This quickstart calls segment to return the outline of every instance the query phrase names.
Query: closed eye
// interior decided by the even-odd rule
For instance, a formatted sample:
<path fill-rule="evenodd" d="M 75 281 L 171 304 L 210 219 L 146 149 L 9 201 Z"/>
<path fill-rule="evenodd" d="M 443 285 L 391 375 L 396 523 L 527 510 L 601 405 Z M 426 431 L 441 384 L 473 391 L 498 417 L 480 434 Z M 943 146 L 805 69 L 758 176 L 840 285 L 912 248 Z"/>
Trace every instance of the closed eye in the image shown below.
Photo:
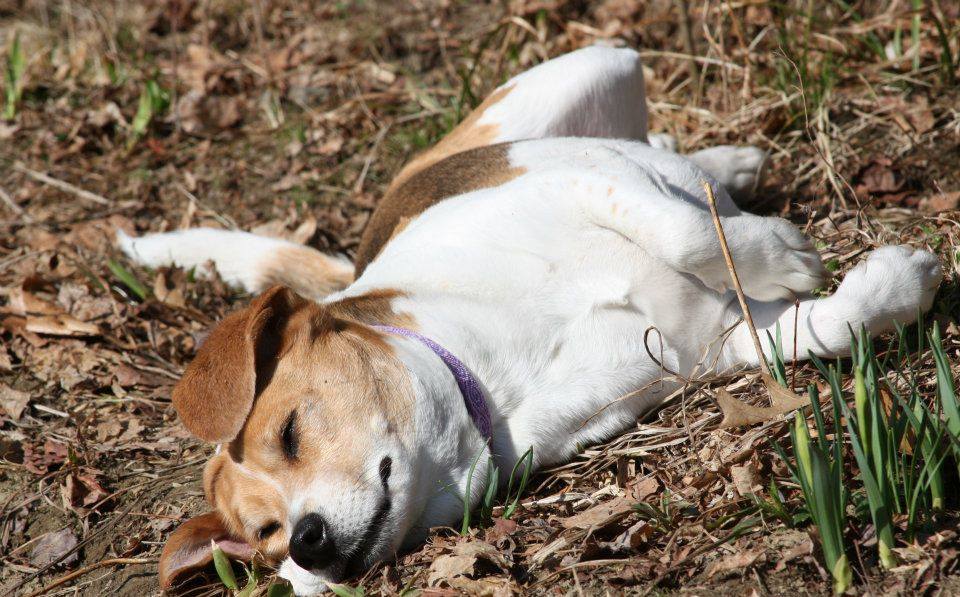
<path fill-rule="evenodd" d="M 265 525 L 260 528 L 257 533 L 257 537 L 259 541 L 263 541 L 267 539 L 279 531 L 281 527 L 280 523 L 276 521 L 273 521 Z"/>
<path fill-rule="evenodd" d="M 281 443 L 284 456 L 289 460 L 296 460 L 299 446 L 299 438 L 296 426 L 297 416 L 296 409 L 290 413 L 282 430 L 281 435 Z"/>

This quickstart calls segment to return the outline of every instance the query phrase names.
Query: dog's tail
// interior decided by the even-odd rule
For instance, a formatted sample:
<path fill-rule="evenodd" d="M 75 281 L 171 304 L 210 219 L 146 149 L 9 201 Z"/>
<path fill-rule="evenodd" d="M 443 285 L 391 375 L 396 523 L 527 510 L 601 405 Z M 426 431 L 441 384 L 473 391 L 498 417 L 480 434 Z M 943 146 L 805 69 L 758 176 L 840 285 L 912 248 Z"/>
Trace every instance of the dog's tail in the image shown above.
<path fill-rule="evenodd" d="M 201 228 L 193 228 L 174 232 L 150 234 L 140 237 L 130 237 L 122 231 L 117 231 L 117 243 L 124 253 L 137 264 L 151 267 L 174 266 L 195 270 L 199 275 L 210 275 L 212 265 L 225 282 L 241 287 L 250 293 L 258 293 L 274 285 L 284 285 L 307 298 L 318 300 L 333 292 L 344 288 L 354 280 L 354 267 L 346 258 L 327 255 L 312 248 L 284 240 L 256 235 L 248 232 Z"/>

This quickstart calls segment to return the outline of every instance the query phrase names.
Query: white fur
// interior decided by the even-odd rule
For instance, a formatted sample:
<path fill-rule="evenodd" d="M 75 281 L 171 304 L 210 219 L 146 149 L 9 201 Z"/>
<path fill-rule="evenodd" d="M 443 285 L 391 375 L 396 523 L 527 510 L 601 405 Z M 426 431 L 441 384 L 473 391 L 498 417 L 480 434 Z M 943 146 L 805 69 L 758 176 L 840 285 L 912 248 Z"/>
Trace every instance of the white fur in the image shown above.
<path fill-rule="evenodd" d="M 212 275 L 212 265 L 224 281 L 254 293 L 261 292 L 278 282 L 274 265 L 274 258 L 280 250 L 294 251 L 304 260 L 320 260 L 333 269 L 352 271 L 352 266 L 345 258 L 323 254 L 312 248 L 281 239 L 257 235 L 242 231 L 233 231 L 205 228 L 196 228 L 167 233 L 150 234 L 140 237 L 131 237 L 119 229 L 117 233 L 117 245 L 133 261 L 149 267 L 156 267 L 173 265 L 187 269 L 195 268 L 196 273 L 203 278 Z"/>
<path fill-rule="evenodd" d="M 440 343 L 466 363 L 484 387 L 495 425 L 491 453 L 501 471 L 509 471 L 520 454 L 532 445 L 535 467 L 561 462 L 574 455 L 579 445 L 605 439 L 632 426 L 640 414 L 656 406 L 677 386 L 655 383 L 662 373 L 644 349 L 644 332 L 654 326 L 650 347 L 672 371 L 690 372 L 710 345 L 721 370 L 758 364 L 744 325 L 739 325 L 725 344 L 716 340 L 741 318 L 700 182 L 709 182 L 717 196 L 723 223 L 757 325 L 771 331 L 780 322 L 785 346 L 793 346 L 794 295 L 802 297 L 798 323 L 798 355 L 834 356 L 849 350 L 848 324 L 879 333 L 929 307 L 941 275 L 935 256 L 901 247 L 878 249 L 850 273 L 832 297 L 806 298 L 826 273 L 812 244 L 788 221 L 740 212 L 724 186 L 739 194 L 755 187 L 766 156 L 756 148 L 715 147 L 686 157 L 671 152 L 669 139 L 657 138 L 658 148 L 646 144 L 646 118 L 640 62 L 633 51 L 590 48 L 550 61 L 506 83 L 513 90 L 483 115 L 482 122 L 500 125 L 500 140 L 535 139 L 512 144 L 508 159 L 527 172 L 505 184 L 451 198 L 425 211 L 394 238 L 351 287 L 326 299 L 332 301 L 386 287 L 403 291 L 393 309 L 412 316 L 421 332 Z M 391 519 L 386 538 L 369 561 L 391 556 L 406 541 L 417 541 L 429 527 L 457 521 L 471 464 L 481 455 L 468 500 L 475 505 L 483 489 L 487 448 L 467 415 L 454 379 L 435 355 L 413 339 L 390 337 L 412 378 L 415 396 L 413 435 L 402 446 L 387 447 L 405 476 L 407 490 Z M 324 590 L 324 580 L 286 560 L 280 571 L 303 596 Z M 303 496 L 302 511 L 342 504 L 331 481 L 322 479 Z M 368 515 L 364 511 L 342 506 L 332 524 L 346 529 Z M 618 399 L 642 387 L 646 389 L 627 401 Z M 560 138 L 561 134 L 595 138 Z"/>

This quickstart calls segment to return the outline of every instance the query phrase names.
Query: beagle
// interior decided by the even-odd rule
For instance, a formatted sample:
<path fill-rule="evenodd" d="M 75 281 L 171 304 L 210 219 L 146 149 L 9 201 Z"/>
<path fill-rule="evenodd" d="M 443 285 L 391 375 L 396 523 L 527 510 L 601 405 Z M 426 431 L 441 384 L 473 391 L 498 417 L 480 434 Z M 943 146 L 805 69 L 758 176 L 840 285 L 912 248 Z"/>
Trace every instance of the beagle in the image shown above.
<path fill-rule="evenodd" d="M 172 394 L 183 424 L 197 437 L 220 446 L 205 468 L 203 489 L 214 511 L 186 522 L 168 539 L 159 568 L 162 586 L 208 560 L 211 537 L 232 553 L 275 561 L 298 595 L 313 595 L 422 540 L 430 527 L 453 524 L 483 493 L 489 462 L 506 472 L 531 447 L 535 468 L 566 461 L 578 448 L 625 431 L 675 389 L 643 348 L 647 328 L 660 331 L 648 345 L 670 370 L 685 372 L 704 362 L 722 371 L 759 365 L 729 279 L 701 182 L 710 183 L 751 311 L 760 331 L 781 329 L 785 346 L 797 345 L 799 354 L 832 357 L 849 351 L 849 325 L 880 334 L 930 308 L 942 274 L 934 255 L 894 245 L 876 250 L 848 274 L 833 296 L 811 297 L 827 275 L 816 250 L 798 229 L 783 219 L 745 214 L 733 200 L 756 189 L 765 154 L 753 147 L 715 147 L 684 156 L 673 152 L 670 138 L 648 136 L 642 67 L 634 50 L 590 47 L 548 61 L 506 82 L 436 146 L 413 160 L 397 175 L 364 231 L 354 265 L 303 246 L 241 232 L 200 229 L 117 239 L 129 258 L 148 266 L 216 267 L 222 277 L 260 295 L 248 306 L 228 316 L 212 331 Z"/>

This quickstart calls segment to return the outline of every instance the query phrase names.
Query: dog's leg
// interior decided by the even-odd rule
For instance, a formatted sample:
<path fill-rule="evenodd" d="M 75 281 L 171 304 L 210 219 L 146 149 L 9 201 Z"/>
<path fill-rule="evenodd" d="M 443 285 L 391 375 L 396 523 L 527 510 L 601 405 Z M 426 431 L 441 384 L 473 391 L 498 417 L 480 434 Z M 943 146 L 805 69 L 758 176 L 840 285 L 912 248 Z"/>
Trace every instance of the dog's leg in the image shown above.
<path fill-rule="evenodd" d="M 768 153 L 757 147 L 751 146 L 738 146 L 724 145 L 701 150 L 685 156 L 715 177 L 735 200 L 747 199 L 753 195 L 763 178 Z"/>
<path fill-rule="evenodd" d="M 683 169 L 684 162 L 663 162 L 661 174 L 653 177 L 622 156 L 598 149 L 593 152 L 604 171 L 633 172 L 630 182 L 610 186 L 607 193 L 593 187 L 583 194 L 583 207 L 593 224 L 618 232 L 676 271 L 692 275 L 711 289 L 726 291 L 730 282 L 711 215 L 703 199 L 704 191 L 697 186 L 703 173 L 691 168 Z M 757 216 L 739 211 L 725 191 L 714 182 L 713 186 L 727 238 L 746 294 L 758 300 L 792 298 L 821 286 L 827 273 L 812 243 L 791 222 L 778 218 Z M 608 186 L 601 178 L 597 185 L 601 189 Z"/>
<path fill-rule="evenodd" d="M 353 266 L 345 259 L 326 255 L 312 248 L 286 241 L 239 231 L 231 231 L 206 228 L 197 228 L 174 232 L 151 234 L 140 237 L 131 237 L 118 230 L 117 244 L 131 260 L 148 267 L 176 266 L 188 269 L 195 267 L 200 274 L 210 274 L 208 266 L 211 262 L 224 281 L 241 287 L 250 293 L 257 293 L 277 284 L 284 284 L 305 297 L 317 300 L 348 285 L 353 279 Z"/>
<path fill-rule="evenodd" d="M 765 337 L 767 331 L 774 337 L 779 324 L 786 359 L 793 359 L 793 346 L 796 341 L 798 359 L 807 359 L 810 351 L 821 358 L 848 355 L 850 347 L 850 328 L 857 334 L 863 325 L 871 336 L 893 329 L 894 322 L 909 323 L 915 320 L 919 310 L 929 310 L 942 276 L 938 259 L 930 253 L 903 246 L 886 246 L 874 251 L 861 263 L 847 274 L 835 293 L 828 297 L 801 301 L 798 311 L 792 302 L 751 302 L 750 306 L 767 358 L 771 357 Z M 733 333 L 724 350 L 722 367 L 735 367 L 739 365 L 758 366 L 757 356 L 747 327 L 741 323 Z M 739 307 L 731 306 L 731 319 L 740 317 Z M 795 317 L 797 334 L 794 342 Z"/>

